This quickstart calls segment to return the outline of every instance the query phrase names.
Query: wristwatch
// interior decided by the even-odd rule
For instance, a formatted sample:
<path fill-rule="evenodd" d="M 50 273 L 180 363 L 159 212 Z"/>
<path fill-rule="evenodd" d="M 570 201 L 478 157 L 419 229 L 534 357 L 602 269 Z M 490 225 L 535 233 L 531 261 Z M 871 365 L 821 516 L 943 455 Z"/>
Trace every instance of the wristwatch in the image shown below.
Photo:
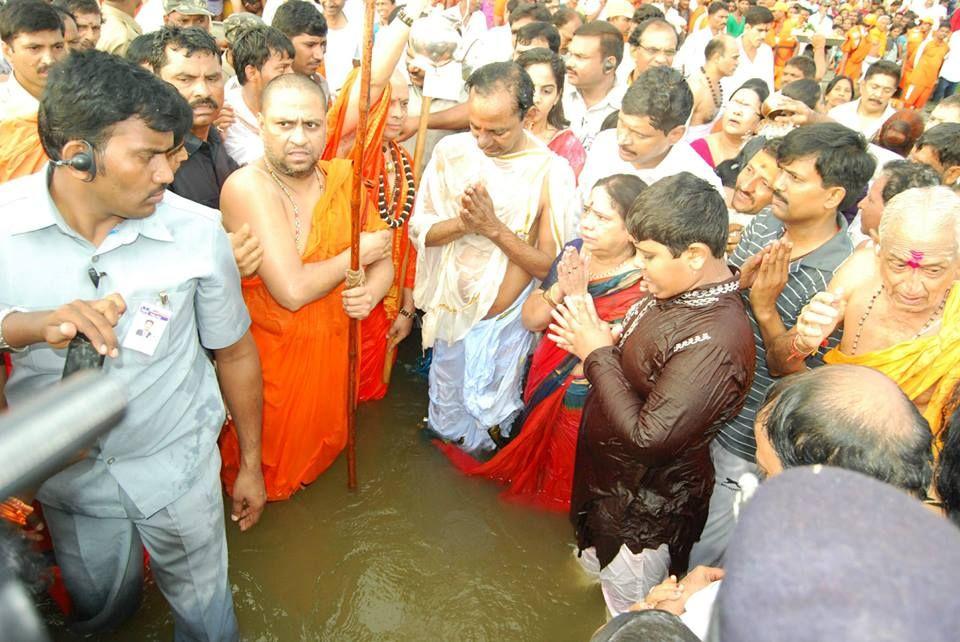
<path fill-rule="evenodd" d="M 4 319 L 10 314 L 16 312 L 27 312 L 26 309 L 18 307 L 11 307 L 0 309 L 0 352 L 12 352 L 14 353 L 21 352 L 26 348 L 14 348 L 8 344 L 3 335 L 3 331 L 2 327 Z"/>

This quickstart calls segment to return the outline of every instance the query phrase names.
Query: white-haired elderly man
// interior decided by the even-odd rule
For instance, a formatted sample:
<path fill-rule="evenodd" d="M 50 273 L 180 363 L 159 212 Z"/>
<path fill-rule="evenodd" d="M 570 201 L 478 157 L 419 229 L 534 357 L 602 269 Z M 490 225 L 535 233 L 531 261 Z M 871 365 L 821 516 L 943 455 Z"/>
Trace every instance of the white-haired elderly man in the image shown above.
<path fill-rule="evenodd" d="M 798 360 L 817 349 L 842 321 L 843 329 L 840 345 L 825 355 L 825 362 L 863 365 L 881 371 L 895 381 L 926 417 L 939 446 L 944 406 L 960 376 L 960 287 L 956 284 L 960 262 L 957 245 L 960 240 L 960 196 L 945 186 L 908 189 L 887 202 L 879 225 L 879 245 L 857 251 L 835 274 L 826 292 L 818 293 L 802 311 L 794 330 L 793 350 Z"/>

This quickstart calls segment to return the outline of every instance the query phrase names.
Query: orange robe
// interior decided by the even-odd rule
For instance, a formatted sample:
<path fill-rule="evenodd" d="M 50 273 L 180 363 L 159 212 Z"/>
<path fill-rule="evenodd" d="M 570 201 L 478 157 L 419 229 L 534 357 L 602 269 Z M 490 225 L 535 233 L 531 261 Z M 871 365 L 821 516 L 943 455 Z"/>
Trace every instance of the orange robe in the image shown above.
<path fill-rule="evenodd" d="M 841 46 L 841 50 L 845 57 L 840 73 L 852 79 L 855 83 L 859 82 L 862 72 L 862 63 L 869 54 L 872 47 L 872 43 L 864 27 L 856 25 L 847 32 L 845 41 Z"/>
<path fill-rule="evenodd" d="M 342 307 L 343 282 L 325 297 L 307 304 L 294 313 L 276 303 L 261 278 L 254 276 L 243 280 L 243 295 L 252 319 L 251 331 L 260 355 L 264 386 L 262 448 L 262 467 L 269 500 L 287 499 L 305 484 L 311 483 L 334 461 L 346 444 L 348 385 L 348 342 L 349 320 Z M 326 187 L 312 214 L 312 225 L 303 254 L 303 263 L 314 263 L 327 260 L 350 248 L 350 227 L 352 164 L 349 160 L 320 161 L 319 167 L 326 179 Z M 239 468 L 240 452 L 235 426 L 229 421 L 220 439 L 223 464 L 221 476 L 230 493 Z M 382 229 L 379 219 L 375 217 L 367 231 Z"/>
<path fill-rule="evenodd" d="M 948 42 L 930 39 L 919 52 L 919 60 L 911 61 L 911 67 L 908 74 L 906 90 L 904 94 L 904 108 L 922 109 L 932 93 L 938 81 L 939 73 L 945 57 L 949 49 Z"/>
<path fill-rule="evenodd" d="M 798 42 L 792 32 L 796 25 L 794 20 L 786 19 L 778 26 L 775 22 L 766 39 L 769 46 L 773 49 L 774 57 L 774 83 L 776 88 L 780 87 L 782 73 L 786 63 L 794 55 Z"/>
<path fill-rule="evenodd" d="M 0 184 L 17 178 L 35 173 L 41 169 L 48 159 L 40 143 L 37 126 L 37 113 L 15 117 L 0 121 Z"/>
<path fill-rule="evenodd" d="M 404 288 L 413 288 L 416 262 L 416 254 L 404 225 L 394 229 L 392 252 L 394 268 L 394 282 L 383 300 L 361 324 L 361 343 L 358 400 L 363 401 L 380 399 L 385 396 L 388 386 L 384 376 L 388 356 L 392 366 L 396 356 L 395 350 L 388 353 L 386 335 L 399 313 Z M 388 84 L 379 99 L 370 106 L 368 126 L 366 161 L 363 166 L 363 174 L 369 206 L 366 212 L 374 211 L 378 207 L 380 178 L 387 181 L 383 155 L 380 151 L 390 102 L 390 88 Z M 328 136 L 323 158 L 335 158 L 338 153 L 356 160 L 359 152 L 355 143 L 347 153 L 341 150 L 342 128 L 351 90 L 359 75 L 359 67 L 349 74 L 332 108 L 328 113 Z M 391 216 L 396 217 L 408 194 L 407 184 L 402 180 L 395 204 L 390 190 L 386 190 L 386 200 Z M 404 149 L 395 143 L 390 146 L 404 155 L 408 163 L 412 168 L 412 159 Z"/>

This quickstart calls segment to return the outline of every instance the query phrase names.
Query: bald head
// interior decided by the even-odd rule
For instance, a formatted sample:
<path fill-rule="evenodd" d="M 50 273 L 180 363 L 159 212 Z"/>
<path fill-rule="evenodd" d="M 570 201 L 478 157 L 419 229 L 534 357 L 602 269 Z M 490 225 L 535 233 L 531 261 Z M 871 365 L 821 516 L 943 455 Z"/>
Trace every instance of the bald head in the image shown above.
<path fill-rule="evenodd" d="M 886 203 L 879 227 L 880 245 L 886 246 L 903 242 L 919 243 L 926 242 L 944 246 L 957 254 L 960 249 L 960 197 L 951 188 L 941 186 L 908 189 L 898 194 Z"/>
<path fill-rule="evenodd" d="M 277 92 L 290 91 L 310 95 L 319 99 L 325 111 L 327 102 L 327 97 L 321 87 L 307 76 L 296 74 L 285 74 L 272 79 L 264 88 L 261 97 L 261 112 L 266 113 L 269 108 L 269 103 Z"/>
<path fill-rule="evenodd" d="M 898 487 L 920 498 L 924 498 L 932 476 L 931 434 L 929 426 L 914 405 L 893 381 L 878 371 L 860 366 L 834 365 L 814 369 L 782 379 L 768 391 L 767 398 L 758 412 L 755 427 L 758 466 L 770 474 L 792 467 L 819 464 L 835 466 L 862 473 Z"/>
<path fill-rule="evenodd" d="M 735 72 L 738 64 L 739 56 L 739 47 L 735 39 L 728 35 L 723 34 L 715 37 L 709 41 L 704 50 L 705 58 L 708 67 L 715 68 L 718 73 L 722 76 L 730 76 Z"/>

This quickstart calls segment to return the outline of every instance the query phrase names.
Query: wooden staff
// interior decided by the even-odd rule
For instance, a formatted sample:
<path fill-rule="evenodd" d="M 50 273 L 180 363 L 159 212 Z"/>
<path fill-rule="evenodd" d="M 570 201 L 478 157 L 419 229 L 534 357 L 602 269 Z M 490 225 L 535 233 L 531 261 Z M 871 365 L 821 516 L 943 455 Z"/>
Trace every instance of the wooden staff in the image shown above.
<path fill-rule="evenodd" d="M 413 167 L 415 180 L 418 185 L 422 173 L 423 157 L 425 152 L 426 134 L 428 127 L 428 122 L 432 100 L 432 96 L 422 95 L 420 112 L 417 133 L 417 137 L 413 159 Z"/>
<path fill-rule="evenodd" d="M 374 0 L 365 0 L 362 53 L 360 75 L 359 114 L 356 135 L 356 152 L 353 159 L 354 167 L 351 201 L 352 208 L 351 225 L 351 246 L 350 269 L 347 274 L 346 288 L 357 287 L 363 284 L 364 278 L 360 263 L 360 236 L 367 193 L 364 188 L 363 173 L 366 151 L 370 94 L 370 83 L 373 40 Z M 356 470 L 356 436 L 355 415 L 357 406 L 359 321 L 351 317 L 349 327 L 349 347 L 347 444 L 348 488 L 355 489 L 357 485 Z"/>

